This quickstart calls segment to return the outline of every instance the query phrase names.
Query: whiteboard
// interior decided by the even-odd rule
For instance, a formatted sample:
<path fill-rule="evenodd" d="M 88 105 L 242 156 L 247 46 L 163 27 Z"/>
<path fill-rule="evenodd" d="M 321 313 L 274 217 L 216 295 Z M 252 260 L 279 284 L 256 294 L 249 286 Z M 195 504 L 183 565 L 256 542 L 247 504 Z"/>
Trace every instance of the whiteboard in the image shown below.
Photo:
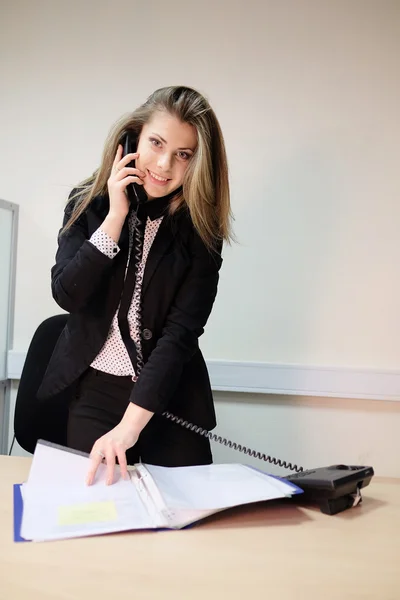
<path fill-rule="evenodd" d="M 0 381 L 7 379 L 7 354 L 12 344 L 15 285 L 16 257 L 16 247 L 18 210 L 18 206 L 0 199 L 0 309 Z"/>

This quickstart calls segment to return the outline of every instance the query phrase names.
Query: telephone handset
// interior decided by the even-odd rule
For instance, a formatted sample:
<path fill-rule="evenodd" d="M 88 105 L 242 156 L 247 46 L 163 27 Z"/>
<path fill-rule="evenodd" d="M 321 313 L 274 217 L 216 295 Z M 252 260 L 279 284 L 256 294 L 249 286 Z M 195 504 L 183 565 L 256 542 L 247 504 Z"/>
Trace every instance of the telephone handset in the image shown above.
<path fill-rule="evenodd" d="M 322 512 L 326 514 L 334 514 L 358 504 L 361 500 L 361 488 L 368 485 L 374 473 L 372 467 L 337 465 L 322 467 L 305 471 L 302 467 L 248 448 L 196 425 L 167 411 L 163 411 L 162 416 L 187 429 L 218 443 L 243 453 L 249 456 L 295 472 L 293 475 L 285 476 L 287 480 L 291 481 L 304 490 L 302 495 L 307 499 L 318 503 Z M 134 242 L 135 268 L 137 269 L 141 259 L 143 246 L 143 229 L 136 210 L 134 224 Z M 140 341 L 136 345 L 136 379 L 138 378 L 144 365 L 143 355 Z M 143 201 L 143 195 L 147 197 L 141 185 L 129 184 L 128 195 L 134 193 L 138 204 Z M 136 151 L 136 141 L 128 131 L 124 141 L 124 156 L 128 153 Z M 141 307 L 140 302 L 137 307 L 137 321 L 141 327 Z"/>
<path fill-rule="evenodd" d="M 143 186 L 136 183 L 130 183 L 126 188 L 129 201 L 132 203 L 138 202 L 136 203 L 139 204 L 147 200 L 147 196 Z M 125 136 L 122 142 L 123 146 L 123 157 L 130 153 L 135 153 L 137 148 L 137 140 L 132 131 L 128 131 Z M 135 161 L 131 161 L 126 167 L 135 167 Z"/>

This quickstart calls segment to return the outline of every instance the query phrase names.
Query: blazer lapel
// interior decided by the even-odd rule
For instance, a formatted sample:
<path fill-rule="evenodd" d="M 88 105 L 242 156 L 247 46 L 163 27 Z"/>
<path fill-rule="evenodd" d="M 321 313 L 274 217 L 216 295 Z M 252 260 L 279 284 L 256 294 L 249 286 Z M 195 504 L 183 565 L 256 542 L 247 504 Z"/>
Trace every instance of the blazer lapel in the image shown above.
<path fill-rule="evenodd" d="M 143 297 L 156 270 L 163 256 L 165 255 L 173 240 L 175 235 L 171 226 L 171 218 L 165 217 L 162 221 L 152 245 L 147 259 L 143 278 L 142 289 L 142 297 Z"/>

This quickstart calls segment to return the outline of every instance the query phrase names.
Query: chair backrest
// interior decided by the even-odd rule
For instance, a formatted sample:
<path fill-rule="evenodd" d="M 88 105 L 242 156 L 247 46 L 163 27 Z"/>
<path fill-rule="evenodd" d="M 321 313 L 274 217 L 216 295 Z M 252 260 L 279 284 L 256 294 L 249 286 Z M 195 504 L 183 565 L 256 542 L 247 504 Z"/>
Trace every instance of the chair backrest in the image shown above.
<path fill-rule="evenodd" d="M 58 339 L 67 321 L 68 314 L 61 314 L 49 318 L 42 322 L 36 331 L 29 346 L 19 384 L 16 401 L 14 419 L 14 427 L 15 437 L 22 448 L 28 452 L 33 453 L 38 439 L 44 439 L 57 444 L 66 445 L 67 441 L 67 431 L 68 407 L 75 390 L 76 385 L 70 386 L 61 393 L 46 400 L 38 400 L 36 395 Z"/>

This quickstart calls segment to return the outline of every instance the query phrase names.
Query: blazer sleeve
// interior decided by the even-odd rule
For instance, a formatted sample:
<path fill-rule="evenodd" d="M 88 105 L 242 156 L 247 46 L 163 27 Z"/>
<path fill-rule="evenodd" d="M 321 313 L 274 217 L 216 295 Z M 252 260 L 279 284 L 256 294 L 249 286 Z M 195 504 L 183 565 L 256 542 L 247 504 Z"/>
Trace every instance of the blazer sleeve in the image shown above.
<path fill-rule="evenodd" d="M 84 212 L 66 232 L 58 234 L 58 246 L 55 263 L 51 270 L 51 285 L 53 298 L 61 308 L 70 313 L 78 312 L 86 305 L 98 286 L 104 275 L 112 265 L 113 260 L 89 241 L 87 218 Z M 71 216 L 73 208 L 73 202 L 69 202 L 64 210 L 63 228 Z"/>
<path fill-rule="evenodd" d="M 135 404 L 156 413 L 165 410 L 178 385 L 185 363 L 189 362 L 198 349 L 198 339 L 203 333 L 215 300 L 219 279 L 219 273 L 222 263 L 221 251 L 222 243 L 214 253 L 207 249 L 197 233 L 193 232 L 191 243 L 191 251 L 192 263 L 188 273 L 177 294 L 168 315 L 161 337 L 144 366 L 132 391 L 130 400 Z"/>

